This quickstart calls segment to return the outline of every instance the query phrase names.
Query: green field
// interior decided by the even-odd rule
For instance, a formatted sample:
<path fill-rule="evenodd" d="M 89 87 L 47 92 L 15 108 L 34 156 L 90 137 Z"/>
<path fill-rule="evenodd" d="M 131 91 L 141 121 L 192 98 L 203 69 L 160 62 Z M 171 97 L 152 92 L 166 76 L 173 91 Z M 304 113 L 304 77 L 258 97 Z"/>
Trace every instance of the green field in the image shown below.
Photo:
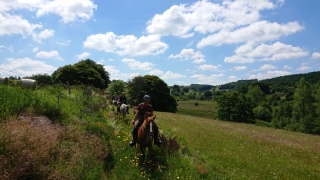
<path fill-rule="evenodd" d="M 246 124 L 227 122 L 185 115 L 157 112 L 157 122 L 163 132 L 177 136 L 181 142 L 187 146 L 189 150 L 189 155 L 196 166 L 206 172 L 206 179 L 311 179 L 320 179 L 320 137 L 318 136 L 286 131 Z"/>
<path fill-rule="evenodd" d="M 178 109 L 177 114 L 182 114 L 200 117 L 209 118 L 213 118 L 217 116 L 217 103 L 214 101 L 201 101 L 193 100 L 189 100 L 187 101 L 178 101 Z M 197 101 L 198 105 L 196 106 L 195 104 Z"/>
<path fill-rule="evenodd" d="M 198 101 L 198 106 L 194 106 L 196 101 L 179 101 L 178 113 L 155 112 L 157 122 L 162 138 L 167 139 L 167 143 L 159 147 L 154 147 L 153 162 L 153 174 L 141 163 L 139 150 L 129 146 L 132 126 L 130 122 L 133 116 L 133 109 L 130 109 L 130 113 L 124 120 L 115 114 L 115 108 L 107 102 L 105 95 L 98 91 L 91 93 L 90 89 L 72 89 L 72 94 L 69 94 L 67 89 L 60 87 L 49 87 L 32 91 L 10 86 L 0 86 L 0 162 L 0 179 L 171 179 L 288 179 L 302 179 L 311 180 L 320 179 L 320 136 L 299 133 L 258 126 L 252 124 L 238 123 L 215 120 L 217 109 L 214 101 Z M 171 145 L 166 150 L 165 145 L 178 143 L 180 147 L 176 149 Z"/>

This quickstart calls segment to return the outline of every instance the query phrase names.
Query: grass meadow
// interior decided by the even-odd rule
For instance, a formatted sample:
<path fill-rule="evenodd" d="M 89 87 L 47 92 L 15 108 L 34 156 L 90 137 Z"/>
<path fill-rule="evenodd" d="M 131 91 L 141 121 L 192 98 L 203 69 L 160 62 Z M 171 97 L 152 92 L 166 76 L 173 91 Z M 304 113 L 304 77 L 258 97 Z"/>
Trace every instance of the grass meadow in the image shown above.
<path fill-rule="evenodd" d="M 129 123 L 133 116 L 133 108 L 130 109 L 130 114 L 126 116 L 124 121 L 115 114 L 115 107 L 109 104 L 105 94 L 98 90 L 79 87 L 72 87 L 70 95 L 67 88 L 62 86 L 55 86 L 37 89 L 32 91 L 18 87 L 0 85 L 0 179 L 197 179 L 311 179 L 309 180 L 320 179 L 320 136 L 311 135 L 280 130 L 248 124 L 236 123 L 214 120 L 217 111 L 215 102 L 209 101 L 198 101 L 198 106 L 195 106 L 195 101 L 179 101 L 178 113 L 155 112 L 156 118 L 160 131 L 163 145 L 154 147 L 152 174 L 147 165 L 142 162 L 139 150 L 128 145 L 132 137 L 130 132 L 132 127 Z"/>

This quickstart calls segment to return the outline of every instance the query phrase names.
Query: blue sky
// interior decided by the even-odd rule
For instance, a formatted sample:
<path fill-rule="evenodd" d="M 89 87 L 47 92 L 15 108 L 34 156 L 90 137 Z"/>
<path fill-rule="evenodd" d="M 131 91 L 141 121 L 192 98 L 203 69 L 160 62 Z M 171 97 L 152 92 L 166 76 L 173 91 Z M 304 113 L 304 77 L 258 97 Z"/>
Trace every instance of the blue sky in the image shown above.
<path fill-rule="evenodd" d="M 218 85 L 243 79 L 263 79 L 293 74 L 306 73 L 320 70 L 320 0 L 226 0 L 222 1 L 160 0 L 94 0 L 0 0 L 0 76 L 30 76 L 34 74 L 50 74 L 60 67 L 75 63 L 81 60 L 89 58 L 104 66 L 110 75 L 110 80 L 119 79 L 127 81 L 138 75 L 157 75 L 169 85 L 179 85 L 202 84 Z"/>

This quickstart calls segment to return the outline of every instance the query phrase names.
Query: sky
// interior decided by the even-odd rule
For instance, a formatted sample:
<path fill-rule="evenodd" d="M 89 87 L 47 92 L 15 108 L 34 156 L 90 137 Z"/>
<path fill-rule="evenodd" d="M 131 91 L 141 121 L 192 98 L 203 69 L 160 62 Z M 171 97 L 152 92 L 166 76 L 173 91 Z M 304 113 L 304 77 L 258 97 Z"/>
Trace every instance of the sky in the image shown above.
<path fill-rule="evenodd" d="M 19 77 L 30 76 L 38 74 L 52 74 L 57 68 L 76 63 L 88 58 L 103 66 L 110 76 L 110 80 L 122 80 L 126 82 L 139 75 L 156 75 L 169 85 L 181 85 L 200 84 L 219 85 L 239 80 L 254 79 L 260 80 L 287 75 L 320 71 L 320 0 L 205 0 L 201 1 L 183 0 L 9 0 L 0 0 L 0 77 L 14 76 Z"/>

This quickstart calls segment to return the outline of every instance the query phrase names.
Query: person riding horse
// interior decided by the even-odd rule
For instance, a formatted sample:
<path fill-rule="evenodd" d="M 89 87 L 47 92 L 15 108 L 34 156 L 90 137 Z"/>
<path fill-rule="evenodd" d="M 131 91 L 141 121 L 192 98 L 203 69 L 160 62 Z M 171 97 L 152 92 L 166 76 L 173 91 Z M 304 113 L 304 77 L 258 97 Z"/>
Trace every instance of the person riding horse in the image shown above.
<path fill-rule="evenodd" d="M 117 115 L 118 113 L 119 111 L 120 113 L 120 106 L 123 104 L 127 104 L 126 99 L 125 92 L 122 92 L 122 94 L 119 99 L 119 103 L 117 105 Z M 129 114 L 128 108 L 126 113 Z"/>
<path fill-rule="evenodd" d="M 139 104 L 134 115 L 134 117 L 132 121 L 132 123 L 134 126 L 133 130 L 132 128 L 132 132 L 133 140 L 128 144 L 131 146 L 135 146 L 137 141 L 138 131 L 144 120 L 145 114 L 147 112 L 153 113 L 153 108 L 151 104 L 149 104 L 150 98 L 150 96 L 148 95 L 143 96 L 144 102 Z M 162 142 L 161 141 L 159 138 L 158 126 L 155 123 L 154 128 L 155 126 L 154 133 L 154 144 L 159 145 L 161 145 Z M 138 121 L 135 122 L 135 121 L 138 117 Z"/>

